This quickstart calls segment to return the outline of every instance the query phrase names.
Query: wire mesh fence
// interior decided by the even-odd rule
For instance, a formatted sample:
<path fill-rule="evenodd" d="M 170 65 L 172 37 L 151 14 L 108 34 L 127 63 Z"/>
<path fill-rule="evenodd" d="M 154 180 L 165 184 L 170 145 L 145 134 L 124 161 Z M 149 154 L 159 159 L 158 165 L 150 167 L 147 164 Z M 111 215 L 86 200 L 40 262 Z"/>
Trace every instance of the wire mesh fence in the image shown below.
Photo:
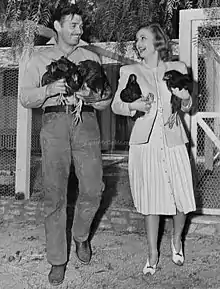
<path fill-rule="evenodd" d="M 15 182 L 16 160 L 16 144 L 17 104 L 17 98 L 18 76 L 18 69 L 14 68 L 13 69 L 9 68 L 10 69 L 0 67 L 0 195 L 9 196 L 14 195 L 15 191 Z"/>
<path fill-rule="evenodd" d="M 198 84 L 199 88 L 198 107 L 198 112 L 220 113 L 220 65 L 218 58 L 220 43 L 220 26 L 213 21 L 212 24 L 204 25 L 198 28 L 198 37 L 210 45 L 205 47 L 203 42 L 198 45 Z M 220 153 L 218 149 L 201 126 L 197 124 L 197 148 L 196 165 L 197 181 L 198 179 L 196 194 L 197 206 L 201 208 L 220 209 Z M 220 118 L 216 117 L 202 118 L 219 140 L 220 134 Z"/>
<path fill-rule="evenodd" d="M 18 67 L 9 68 L 5 67 L 0 67 L 0 197 L 14 197 L 15 193 L 15 185 L 16 163 L 16 146 L 17 124 L 17 112 L 18 90 Z M 38 166 L 36 166 L 36 160 L 40 159 L 40 140 L 39 136 L 41 127 L 41 113 L 42 113 L 40 109 L 33 109 L 32 124 L 32 135 L 31 158 L 31 182 L 30 187 L 33 192 L 33 184 L 35 180 L 36 172 Z"/>
<path fill-rule="evenodd" d="M 40 137 L 40 133 L 42 121 L 41 120 L 42 115 L 42 111 L 39 107 L 39 109 L 32 109 L 32 128 L 31 143 L 31 147 L 30 174 L 30 196 L 33 198 L 41 198 L 42 192 L 42 187 L 41 182 L 42 184 L 41 173 L 41 156 Z"/>
<path fill-rule="evenodd" d="M 16 155 L 17 112 L 18 90 L 18 67 L 0 67 L 0 167 L 0 196 L 9 197 L 13 197 L 15 193 Z M 201 127 L 197 125 L 197 151 L 196 162 L 197 186 L 196 193 L 197 206 L 204 208 L 209 208 L 220 209 L 220 155 L 219 151 Z M 220 65 L 217 60 L 207 53 L 204 47 L 198 45 L 198 83 L 199 87 L 198 108 L 198 112 L 220 112 Z M 101 132 L 102 148 L 103 151 L 113 155 L 118 152 L 124 152 L 128 150 L 128 142 L 133 123 L 129 117 L 119 116 L 114 115 L 110 108 L 97 114 Z M 32 109 L 32 116 L 31 155 L 30 189 L 31 199 L 41 199 L 43 196 L 41 172 L 41 160 L 40 137 L 42 109 Z M 202 37 L 209 41 L 216 52 L 219 53 L 220 41 L 220 30 L 218 25 L 214 25 L 208 30 L 202 26 L 198 28 L 198 37 Z M 117 87 L 120 64 L 104 65 L 114 93 Z M 216 136 L 220 137 L 220 127 L 218 118 L 210 117 L 204 120 L 212 130 Z M 103 162 L 109 163 L 108 159 Z"/>

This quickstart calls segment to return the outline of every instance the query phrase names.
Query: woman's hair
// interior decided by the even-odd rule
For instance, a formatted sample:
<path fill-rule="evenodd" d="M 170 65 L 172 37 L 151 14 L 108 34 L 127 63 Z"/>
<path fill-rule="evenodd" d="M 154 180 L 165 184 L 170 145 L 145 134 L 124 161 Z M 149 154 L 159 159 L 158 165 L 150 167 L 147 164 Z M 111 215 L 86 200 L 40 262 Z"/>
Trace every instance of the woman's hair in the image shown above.
<path fill-rule="evenodd" d="M 153 24 L 141 26 L 139 29 L 139 30 L 144 28 L 150 30 L 154 37 L 154 46 L 155 48 L 158 52 L 159 58 L 163 61 L 169 61 L 171 57 L 171 51 L 169 42 L 168 38 L 161 27 L 158 23 L 153 23 Z"/>

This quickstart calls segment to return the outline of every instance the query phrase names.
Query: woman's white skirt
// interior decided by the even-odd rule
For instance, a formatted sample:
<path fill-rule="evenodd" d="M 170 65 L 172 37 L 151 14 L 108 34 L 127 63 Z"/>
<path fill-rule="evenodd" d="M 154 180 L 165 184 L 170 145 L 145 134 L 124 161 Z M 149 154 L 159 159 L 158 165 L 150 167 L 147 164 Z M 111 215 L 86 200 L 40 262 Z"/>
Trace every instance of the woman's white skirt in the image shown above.
<path fill-rule="evenodd" d="M 147 144 L 135 145 L 131 145 L 129 151 L 129 175 L 131 191 L 133 198 L 134 204 L 138 212 L 146 215 L 150 214 L 167 215 L 175 215 L 177 211 L 187 213 L 196 210 L 192 179 L 191 168 L 187 150 L 185 145 L 180 145 L 175 147 L 169 148 L 165 146 L 161 147 L 151 143 L 145 143 Z"/>

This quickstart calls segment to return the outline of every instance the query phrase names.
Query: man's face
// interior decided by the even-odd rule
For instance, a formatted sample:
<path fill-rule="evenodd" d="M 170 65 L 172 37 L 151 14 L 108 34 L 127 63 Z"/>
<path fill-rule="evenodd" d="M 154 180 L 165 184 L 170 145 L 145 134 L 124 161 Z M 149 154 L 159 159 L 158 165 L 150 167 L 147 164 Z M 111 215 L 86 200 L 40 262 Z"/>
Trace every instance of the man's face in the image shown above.
<path fill-rule="evenodd" d="M 65 16 L 63 20 L 60 22 L 55 23 L 55 30 L 56 28 L 58 34 L 58 38 L 62 39 L 62 41 L 66 44 L 70 46 L 74 46 L 78 44 L 83 33 L 83 24 L 81 16 L 80 16 L 76 14 L 73 16 L 74 15 L 69 15 Z"/>

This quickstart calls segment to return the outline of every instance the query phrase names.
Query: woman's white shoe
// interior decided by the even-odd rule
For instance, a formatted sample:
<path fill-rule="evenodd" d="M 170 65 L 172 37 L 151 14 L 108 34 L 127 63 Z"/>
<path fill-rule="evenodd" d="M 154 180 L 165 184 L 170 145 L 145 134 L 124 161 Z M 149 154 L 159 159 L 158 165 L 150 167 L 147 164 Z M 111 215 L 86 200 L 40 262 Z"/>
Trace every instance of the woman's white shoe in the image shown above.
<path fill-rule="evenodd" d="M 148 273 L 152 275 L 154 275 L 157 269 L 157 265 L 158 261 L 152 266 L 149 264 L 149 260 L 148 259 L 144 268 L 143 267 L 143 272 L 144 274 L 148 274 Z"/>
<path fill-rule="evenodd" d="M 172 260 L 176 265 L 181 266 L 183 265 L 184 261 L 184 257 L 182 247 L 182 243 L 181 241 L 181 246 L 179 252 L 177 252 L 174 246 L 173 241 L 173 237 L 171 240 L 172 259 Z"/>

